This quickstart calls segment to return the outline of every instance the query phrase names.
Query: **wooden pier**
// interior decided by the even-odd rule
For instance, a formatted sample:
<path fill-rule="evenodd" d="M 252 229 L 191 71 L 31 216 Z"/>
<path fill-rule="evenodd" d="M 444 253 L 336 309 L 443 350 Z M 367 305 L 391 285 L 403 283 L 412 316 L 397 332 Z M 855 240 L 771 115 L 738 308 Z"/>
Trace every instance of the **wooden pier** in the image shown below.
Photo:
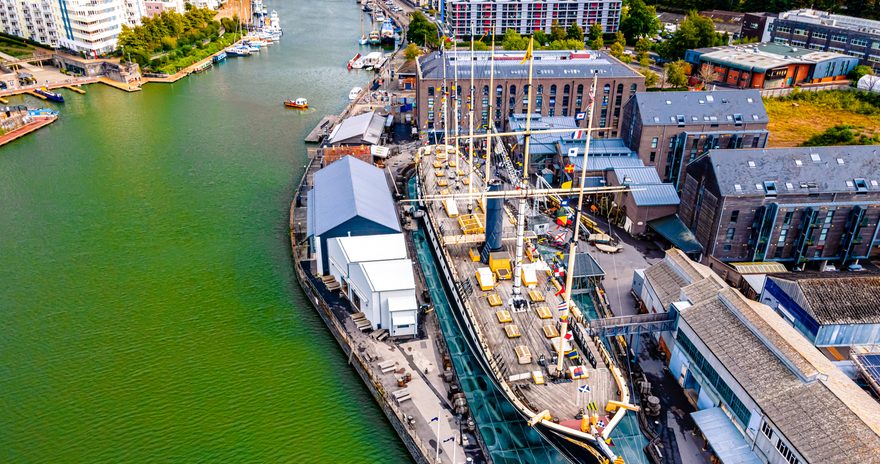
<path fill-rule="evenodd" d="M 339 116 L 328 115 L 323 117 L 316 127 L 304 138 L 305 142 L 310 143 L 318 143 L 322 141 L 324 137 L 328 134 L 330 129 L 339 121 Z"/>
<path fill-rule="evenodd" d="M 139 86 L 126 83 L 119 82 L 105 77 L 99 77 L 97 82 L 99 82 L 112 87 L 129 92 L 134 92 L 142 90 Z"/>
<path fill-rule="evenodd" d="M 79 86 L 69 85 L 65 85 L 64 88 L 75 92 L 81 94 L 86 94 L 86 91 Z"/>
<path fill-rule="evenodd" d="M 38 93 L 34 92 L 36 91 L 28 90 L 30 91 L 25 92 L 30 95 L 43 100 L 47 100 L 47 97 Z"/>

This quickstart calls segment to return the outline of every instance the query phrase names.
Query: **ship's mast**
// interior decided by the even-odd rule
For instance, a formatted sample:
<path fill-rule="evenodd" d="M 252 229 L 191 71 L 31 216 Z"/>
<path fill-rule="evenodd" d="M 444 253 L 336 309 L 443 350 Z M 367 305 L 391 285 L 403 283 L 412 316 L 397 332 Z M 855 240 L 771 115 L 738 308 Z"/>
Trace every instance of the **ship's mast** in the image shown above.
<path fill-rule="evenodd" d="M 474 132 L 474 125 L 473 121 L 474 115 L 475 94 L 474 73 L 474 40 L 475 26 L 472 22 L 471 34 L 470 67 L 470 99 L 468 107 L 469 111 L 469 133 L 468 180 L 468 193 L 473 194 L 473 164 L 474 142 L 473 136 Z M 469 214 L 473 211 L 473 196 L 469 196 L 467 205 Z"/>
<path fill-rule="evenodd" d="M 442 116 L 443 122 L 443 132 L 444 136 L 443 140 L 444 148 L 444 153 L 446 150 L 446 146 L 448 143 L 448 117 L 447 108 L 448 104 L 447 100 L 448 94 L 448 88 L 446 72 L 447 57 L 445 51 L 445 40 L 441 40 L 441 58 L 443 70 L 442 90 L 441 95 L 443 110 Z"/>
<path fill-rule="evenodd" d="M 588 124 L 584 149 L 584 158 L 581 170 L 581 176 L 579 185 L 577 206 L 575 212 L 574 233 L 569 248 L 568 264 L 566 269 L 565 298 L 566 306 L 561 319 L 560 337 L 557 349 L 557 373 L 561 374 L 564 360 L 564 343 L 568 327 L 568 319 L 570 315 L 570 309 L 574 303 L 572 297 L 573 278 L 575 269 L 576 255 L 580 229 L 584 194 L 584 187 L 587 169 L 588 156 L 592 134 L 592 123 L 594 114 L 596 89 L 597 85 L 598 74 L 594 74 L 590 92 L 590 105 L 587 117 Z"/>
<path fill-rule="evenodd" d="M 517 213 L 517 225 L 515 259 L 514 278 L 512 296 L 515 306 L 519 306 L 523 300 L 522 293 L 522 273 L 524 246 L 525 214 L 527 199 L 523 198 L 519 201 Z M 528 171 L 531 130 L 533 69 L 533 36 L 529 43 L 523 63 L 528 60 L 529 65 L 527 99 L 526 126 L 524 136 L 523 161 L 523 171 L 518 187 L 524 190 L 529 189 L 529 175 Z"/>
<path fill-rule="evenodd" d="M 453 35 L 452 39 L 453 43 L 454 69 L 454 80 L 452 97 L 455 103 L 454 106 L 454 113 L 453 117 L 455 133 L 455 156 L 458 157 L 460 152 L 460 144 L 459 140 L 461 135 L 460 120 L 459 116 L 460 114 L 460 103 L 459 94 L 460 90 L 458 76 L 457 38 Z"/>
<path fill-rule="evenodd" d="M 487 138 L 486 153 L 485 177 L 487 184 L 491 179 L 490 167 L 492 155 L 492 134 L 494 130 L 494 113 L 495 87 L 494 83 L 495 49 L 495 28 L 493 23 L 492 30 L 492 39 L 490 61 L 490 79 L 488 101 L 488 117 L 487 134 L 490 136 Z"/>

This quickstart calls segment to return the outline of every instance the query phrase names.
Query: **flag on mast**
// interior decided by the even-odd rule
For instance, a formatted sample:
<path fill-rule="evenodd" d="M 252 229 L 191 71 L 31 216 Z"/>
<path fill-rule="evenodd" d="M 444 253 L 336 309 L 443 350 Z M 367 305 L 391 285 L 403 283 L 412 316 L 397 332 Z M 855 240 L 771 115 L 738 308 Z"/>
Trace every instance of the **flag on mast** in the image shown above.
<path fill-rule="evenodd" d="M 526 63 L 531 59 L 532 59 L 533 53 L 533 38 L 529 38 L 529 44 L 526 51 L 524 58 L 521 62 L 521 64 L 525 64 Z"/>

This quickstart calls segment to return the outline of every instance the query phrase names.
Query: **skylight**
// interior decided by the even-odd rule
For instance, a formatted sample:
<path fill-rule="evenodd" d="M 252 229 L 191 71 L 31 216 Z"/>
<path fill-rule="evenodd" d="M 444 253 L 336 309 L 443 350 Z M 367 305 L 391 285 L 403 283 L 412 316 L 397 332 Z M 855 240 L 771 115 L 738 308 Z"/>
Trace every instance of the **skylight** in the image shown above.
<path fill-rule="evenodd" d="M 775 196 L 777 193 L 776 183 L 773 181 L 764 181 L 763 185 L 766 195 L 771 196 Z"/>
<path fill-rule="evenodd" d="M 815 153 L 811 153 L 810 156 L 812 161 L 815 162 L 820 162 L 821 160 L 821 158 L 819 154 Z"/>
<path fill-rule="evenodd" d="M 750 160 L 749 159 L 748 164 L 750 168 L 754 168 L 756 167 L 756 163 L 752 160 Z"/>
<path fill-rule="evenodd" d="M 795 165 L 799 167 L 803 165 L 802 161 L 800 160 L 795 160 Z"/>
<path fill-rule="evenodd" d="M 836 160 L 838 165 L 842 165 L 844 164 L 844 160 L 841 158 L 837 158 Z"/>
<path fill-rule="evenodd" d="M 735 191 L 738 192 L 742 192 L 742 186 L 739 184 L 734 184 Z"/>
<path fill-rule="evenodd" d="M 794 188 L 793 184 L 790 182 L 786 182 L 786 188 L 789 190 L 793 190 Z"/>

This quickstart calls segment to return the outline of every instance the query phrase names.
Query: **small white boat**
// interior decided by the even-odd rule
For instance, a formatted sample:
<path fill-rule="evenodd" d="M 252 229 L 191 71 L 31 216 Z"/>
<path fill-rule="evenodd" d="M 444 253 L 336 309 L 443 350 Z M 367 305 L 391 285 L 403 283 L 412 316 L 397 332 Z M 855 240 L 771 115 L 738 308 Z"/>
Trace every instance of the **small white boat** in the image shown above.
<path fill-rule="evenodd" d="M 350 92 L 348 96 L 349 100 L 355 100 L 363 89 L 360 87 L 353 87 Z"/>

